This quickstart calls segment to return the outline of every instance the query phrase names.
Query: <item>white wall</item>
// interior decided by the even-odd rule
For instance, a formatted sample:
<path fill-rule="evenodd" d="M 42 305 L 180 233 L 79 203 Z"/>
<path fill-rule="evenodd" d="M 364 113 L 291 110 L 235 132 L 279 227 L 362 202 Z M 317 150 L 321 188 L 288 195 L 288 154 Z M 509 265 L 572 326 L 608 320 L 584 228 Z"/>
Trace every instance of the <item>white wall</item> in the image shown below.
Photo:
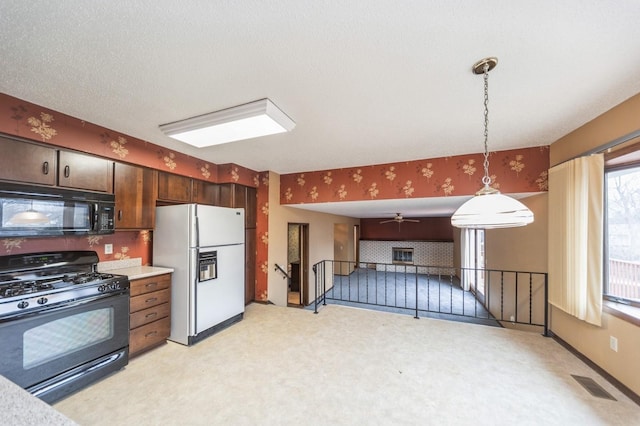
<path fill-rule="evenodd" d="M 309 237 L 309 272 L 308 276 L 310 288 L 309 301 L 315 300 L 315 277 L 311 266 L 322 260 L 332 260 L 334 255 L 334 224 L 339 223 L 346 224 L 347 229 L 353 229 L 354 225 L 359 224 L 359 220 L 347 217 L 314 212 L 280 205 L 280 177 L 277 173 L 269 172 L 269 238 L 268 261 L 268 300 L 277 305 L 282 306 L 287 306 L 287 280 L 274 270 L 276 263 L 286 269 L 287 262 L 288 223 L 308 223 Z M 345 251 L 352 257 L 348 260 L 354 260 L 354 251 L 352 239 L 349 239 L 349 248 Z"/>
<path fill-rule="evenodd" d="M 414 248 L 413 258 L 416 265 L 439 266 L 453 266 L 453 242 L 436 242 L 414 241 L 384 241 L 362 240 L 360 243 L 360 261 L 363 263 L 371 262 L 376 263 L 392 263 L 392 248 Z"/>

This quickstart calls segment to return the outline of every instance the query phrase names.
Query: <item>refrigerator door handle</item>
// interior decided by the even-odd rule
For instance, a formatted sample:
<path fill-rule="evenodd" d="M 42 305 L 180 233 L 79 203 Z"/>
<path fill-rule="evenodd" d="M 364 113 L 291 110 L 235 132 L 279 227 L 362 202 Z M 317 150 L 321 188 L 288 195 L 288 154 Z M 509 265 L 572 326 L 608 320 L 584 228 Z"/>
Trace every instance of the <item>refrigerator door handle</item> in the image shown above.
<path fill-rule="evenodd" d="M 200 247 L 200 233 L 199 228 L 200 228 L 199 224 L 199 220 L 198 216 L 195 216 L 195 247 Z"/>
<path fill-rule="evenodd" d="M 197 310 L 198 312 L 197 304 L 198 296 L 199 270 L 199 264 L 200 252 L 198 248 L 195 251 L 195 259 L 193 260 L 192 271 L 194 271 L 193 294 L 194 292 L 194 302 L 192 307 L 193 311 L 192 315 L 193 321 L 193 335 L 196 335 L 198 332 L 198 326 L 197 322 L 198 315 Z M 197 223 L 197 217 L 196 219 L 196 225 Z"/>

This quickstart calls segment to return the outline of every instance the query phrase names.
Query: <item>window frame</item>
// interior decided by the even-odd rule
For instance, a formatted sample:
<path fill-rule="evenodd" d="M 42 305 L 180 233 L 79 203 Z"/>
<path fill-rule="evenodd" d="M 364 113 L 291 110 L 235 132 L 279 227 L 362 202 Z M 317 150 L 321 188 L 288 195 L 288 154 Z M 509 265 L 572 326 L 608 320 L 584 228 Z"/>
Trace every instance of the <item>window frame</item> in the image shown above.
<path fill-rule="evenodd" d="M 640 308 L 640 299 L 631 299 L 614 295 L 608 293 L 609 285 L 609 247 L 608 200 L 608 173 L 630 169 L 637 169 L 640 173 L 640 143 L 633 144 L 633 149 L 626 148 L 622 153 L 615 154 L 615 152 L 605 156 L 605 167 L 604 174 L 605 180 L 604 184 L 603 233 L 603 258 L 604 262 L 603 267 L 603 300 L 618 303 Z"/>

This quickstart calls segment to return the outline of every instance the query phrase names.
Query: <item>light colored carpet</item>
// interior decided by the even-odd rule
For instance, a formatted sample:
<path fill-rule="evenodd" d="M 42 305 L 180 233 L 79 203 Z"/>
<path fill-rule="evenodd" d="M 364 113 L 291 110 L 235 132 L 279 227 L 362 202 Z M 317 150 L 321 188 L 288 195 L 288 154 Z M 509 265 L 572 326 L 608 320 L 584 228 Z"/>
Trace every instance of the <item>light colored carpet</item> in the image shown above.
<path fill-rule="evenodd" d="M 248 306 L 244 320 L 192 347 L 170 343 L 132 360 L 125 369 L 56 404 L 55 408 L 82 425 L 326 425 L 330 424 L 405 425 L 600 425 L 628 425 L 640 422 L 640 408 L 555 341 L 535 333 L 425 318 L 417 320 L 409 316 L 331 305 L 322 308 L 318 316 L 307 310 L 253 304 Z M 619 401 L 593 398 L 572 378 L 572 374 L 592 377 Z"/>

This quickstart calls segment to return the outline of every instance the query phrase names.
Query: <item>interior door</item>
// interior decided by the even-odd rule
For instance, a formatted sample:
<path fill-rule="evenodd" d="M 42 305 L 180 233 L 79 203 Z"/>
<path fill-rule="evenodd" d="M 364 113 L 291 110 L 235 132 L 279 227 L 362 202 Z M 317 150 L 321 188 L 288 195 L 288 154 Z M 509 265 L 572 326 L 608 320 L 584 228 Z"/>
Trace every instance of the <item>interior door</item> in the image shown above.
<path fill-rule="evenodd" d="M 301 306 L 309 304 L 309 281 L 308 277 L 309 273 L 309 260 L 308 255 L 309 249 L 308 228 L 308 224 L 290 223 L 288 226 L 288 255 L 287 259 L 290 279 L 288 281 L 287 301 L 289 306 Z"/>

